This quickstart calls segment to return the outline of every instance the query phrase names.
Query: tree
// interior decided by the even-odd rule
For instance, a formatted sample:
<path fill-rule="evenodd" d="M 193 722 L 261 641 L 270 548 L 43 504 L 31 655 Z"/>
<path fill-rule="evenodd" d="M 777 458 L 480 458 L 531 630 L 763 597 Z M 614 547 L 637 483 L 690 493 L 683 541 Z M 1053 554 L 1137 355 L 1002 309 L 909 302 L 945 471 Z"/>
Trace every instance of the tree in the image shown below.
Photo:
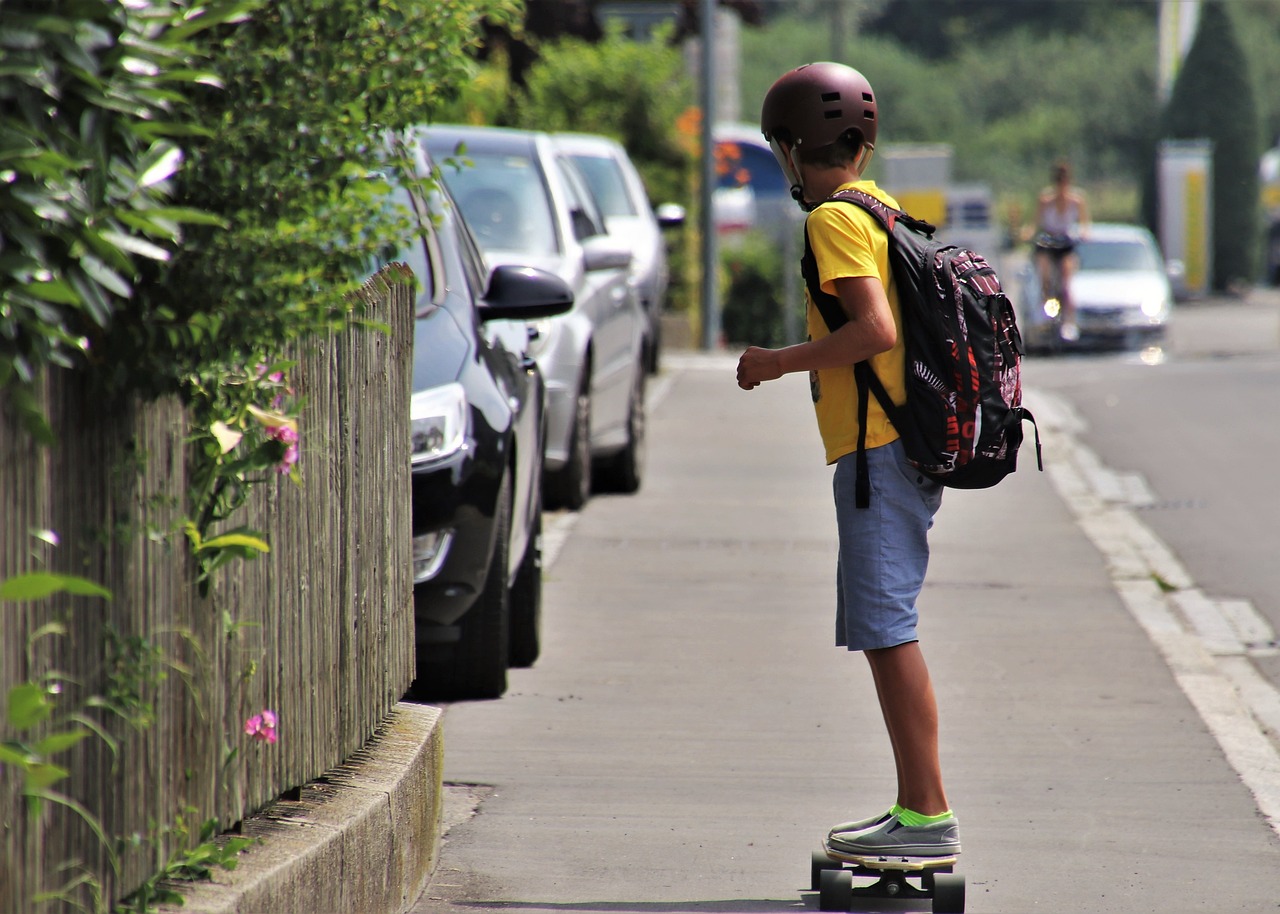
<path fill-rule="evenodd" d="M 1076 0 L 986 0 L 981 4 L 968 0 L 889 0 L 882 9 L 868 17 L 864 27 L 868 33 L 893 39 L 905 48 L 926 58 L 936 60 L 949 58 L 969 44 L 984 43 L 994 36 L 1025 27 L 1043 35 L 1086 32 L 1102 35 L 1109 29 L 1117 3 L 1083 3 Z M 1145 14 L 1151 19 L 1154 15 L 1154 4 Z"/>
<path fill-rule="evenodd" d="M 1210 139 L 1213 143 L 1212 191 L 1213 207 L 1213 288 L 1222 292 L 1255 279 L 1260 223 L 1258 165 L 1261 149 L 1258 111 L 1248 66 L 1235 32 L 1231 15 L 1222 0 L 1209 0 L 1202 7 L 1199 27 L 1160 119 L 1159 136 L 1168 139 Z M 1151 223 L 1155 222 L 1154 180 L 1148 180 L 1145 210 Z"/>
<path fill-rule="evenodd" d="M 573 131 L 604 134 L 621 143 L 640 171 L 652 200 L 682 200 L 687 194 L 689 155 L 677 142 L 675 124 L 693 96 L 680 54 L 661 39 L 645 43 L 628 40 L 618 29 L 613 29 L 597 44 L 569 38 L 542 46 L 540 62 L 529 71 L 527 92 L 514 109 L 513 126 L 552 131 Z"/>

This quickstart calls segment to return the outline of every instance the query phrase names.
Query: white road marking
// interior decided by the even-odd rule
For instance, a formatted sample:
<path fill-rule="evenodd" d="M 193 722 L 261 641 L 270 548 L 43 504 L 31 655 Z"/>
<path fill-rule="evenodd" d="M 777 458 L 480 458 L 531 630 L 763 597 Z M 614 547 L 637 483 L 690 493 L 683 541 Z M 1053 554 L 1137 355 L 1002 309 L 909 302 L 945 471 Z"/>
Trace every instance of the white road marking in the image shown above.
<path fill-rule="evenodd" d="M 1115 472 L 1076 437 L 1086 425 L 1065 399 L 1045 391 L 1035 391 L 1026 398 L 1033 401 L 1042 436 L 1053 440 L 1053 451 L 1062 458 L 1046 465 L 1050 479 L 1083 530 L 1106 559 L 1116 592 L 1161 654 L 1182 689 L 1247 787 L 1274 831 L 1280 836 L 1280 752 L 1273 738 L 1280 738 L 1280 690 L 1259 673 L 1249 658 L 1276 653 L 1276 635 L 1267 620 L 1246 600 L 1214 598 L 1203 593 L 1171 550 L 1134 513 L 1132 508 L 1155 503 L 1151 492 L 1139 474 Z"/>

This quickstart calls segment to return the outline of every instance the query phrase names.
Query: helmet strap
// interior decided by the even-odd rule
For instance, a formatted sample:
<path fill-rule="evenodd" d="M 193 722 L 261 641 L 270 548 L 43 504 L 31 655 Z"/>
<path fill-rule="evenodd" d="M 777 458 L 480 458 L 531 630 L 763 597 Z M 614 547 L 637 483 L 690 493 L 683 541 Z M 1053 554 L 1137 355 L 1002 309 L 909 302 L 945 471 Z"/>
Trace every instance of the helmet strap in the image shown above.
<path fill-rule="evenodd" d="M 873 143 L 864 142 L 859 151 L 853 167 L 859 177 L 863 176 L 870 163 L 875 151 L 875 147 Z"/>
<path fill-rule="evenodd" d="M 792 143 L 785 146 L 774 138 L 770 138 L 769 143 L 774 155 L 790 184 L 790 193 L 793 198 L 805 212 L 810 212 L 817 205 L 807 203 L 804 198 L 803 181 L 799 167 L 794 158 L 795 147 Z"/>
<path fill-rule="evenodd" d="M 818 207 L 819 203 L 810 203 L 805 200 L 803 188 L 800 184 L 793 184 L 790 189 L 791 195 L 803 211 L 807 213 L 812 211 Z"/>

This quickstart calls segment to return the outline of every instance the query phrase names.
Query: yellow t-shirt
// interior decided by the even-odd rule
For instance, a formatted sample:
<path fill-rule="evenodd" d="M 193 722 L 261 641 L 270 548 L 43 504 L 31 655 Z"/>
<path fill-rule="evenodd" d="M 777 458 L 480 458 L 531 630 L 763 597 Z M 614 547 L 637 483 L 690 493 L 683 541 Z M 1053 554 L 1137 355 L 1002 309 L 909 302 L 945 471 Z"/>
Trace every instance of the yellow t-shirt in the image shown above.
<path fill-rule="evenodd" d="M 898 294 L 889 262 L 889 238 L 873 216 L 853 204 L 834 202 L 822 204 L 807 216 L 807 227 L 822 290 L 834 295 L 836 278 L 876 276 L 883 283 L 898 334 L 894 348 L 871 358 L 871 365 L 895 403 L 905 403 L 905 351 Z M 828 465 L 858 448 L 858 398 L 852 365 L 845 367 L 815 371 L 810 374 L 811 390 Z M 874 396 L 869 393 L 866 447 L 873 448 L 888 444 L 900 437 Z M 808 335 L 812 341 L 827 336 L 830 330 L 805 289 Z M 842 185 L 840 189 L 857 188 L 896 208 L 898 203 L 869 180 Z"/>

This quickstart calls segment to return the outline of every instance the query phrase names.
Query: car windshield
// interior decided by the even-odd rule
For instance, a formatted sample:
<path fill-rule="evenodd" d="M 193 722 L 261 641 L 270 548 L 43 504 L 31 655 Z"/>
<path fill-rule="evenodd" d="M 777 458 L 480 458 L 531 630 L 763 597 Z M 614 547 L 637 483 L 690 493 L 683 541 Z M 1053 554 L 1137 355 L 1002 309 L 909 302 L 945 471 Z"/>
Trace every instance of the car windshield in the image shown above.
<path fill-rule="evenodd" d="M 557 242 L 550 202 L 541 175 L 535 162 L 529 156 L 509 154 L 478 154 L 468 152 L 459 169 L 447 164 L 441 171 L 446 185 L 462 212 L 477 242 L 486 253 L 496 251 L 549 255 L 557 252 Z"/>
<path fill-rule="evenodd" d="M 1112 271 L 1159 271 L 1160 267 L 1156 253 L 1151 246 L 1140 241 L 1095 241 L 1085 240 L 1076 247 L 1081 270 Z"/>
<path fill-rule="evenodd" d="M 637 215 L 636 209 L 627 191 L 622 172 L 614 160 L 608 157 L 582 154 L 571 157 L 586 181 L 604 216 L 608 217 Z"/>

